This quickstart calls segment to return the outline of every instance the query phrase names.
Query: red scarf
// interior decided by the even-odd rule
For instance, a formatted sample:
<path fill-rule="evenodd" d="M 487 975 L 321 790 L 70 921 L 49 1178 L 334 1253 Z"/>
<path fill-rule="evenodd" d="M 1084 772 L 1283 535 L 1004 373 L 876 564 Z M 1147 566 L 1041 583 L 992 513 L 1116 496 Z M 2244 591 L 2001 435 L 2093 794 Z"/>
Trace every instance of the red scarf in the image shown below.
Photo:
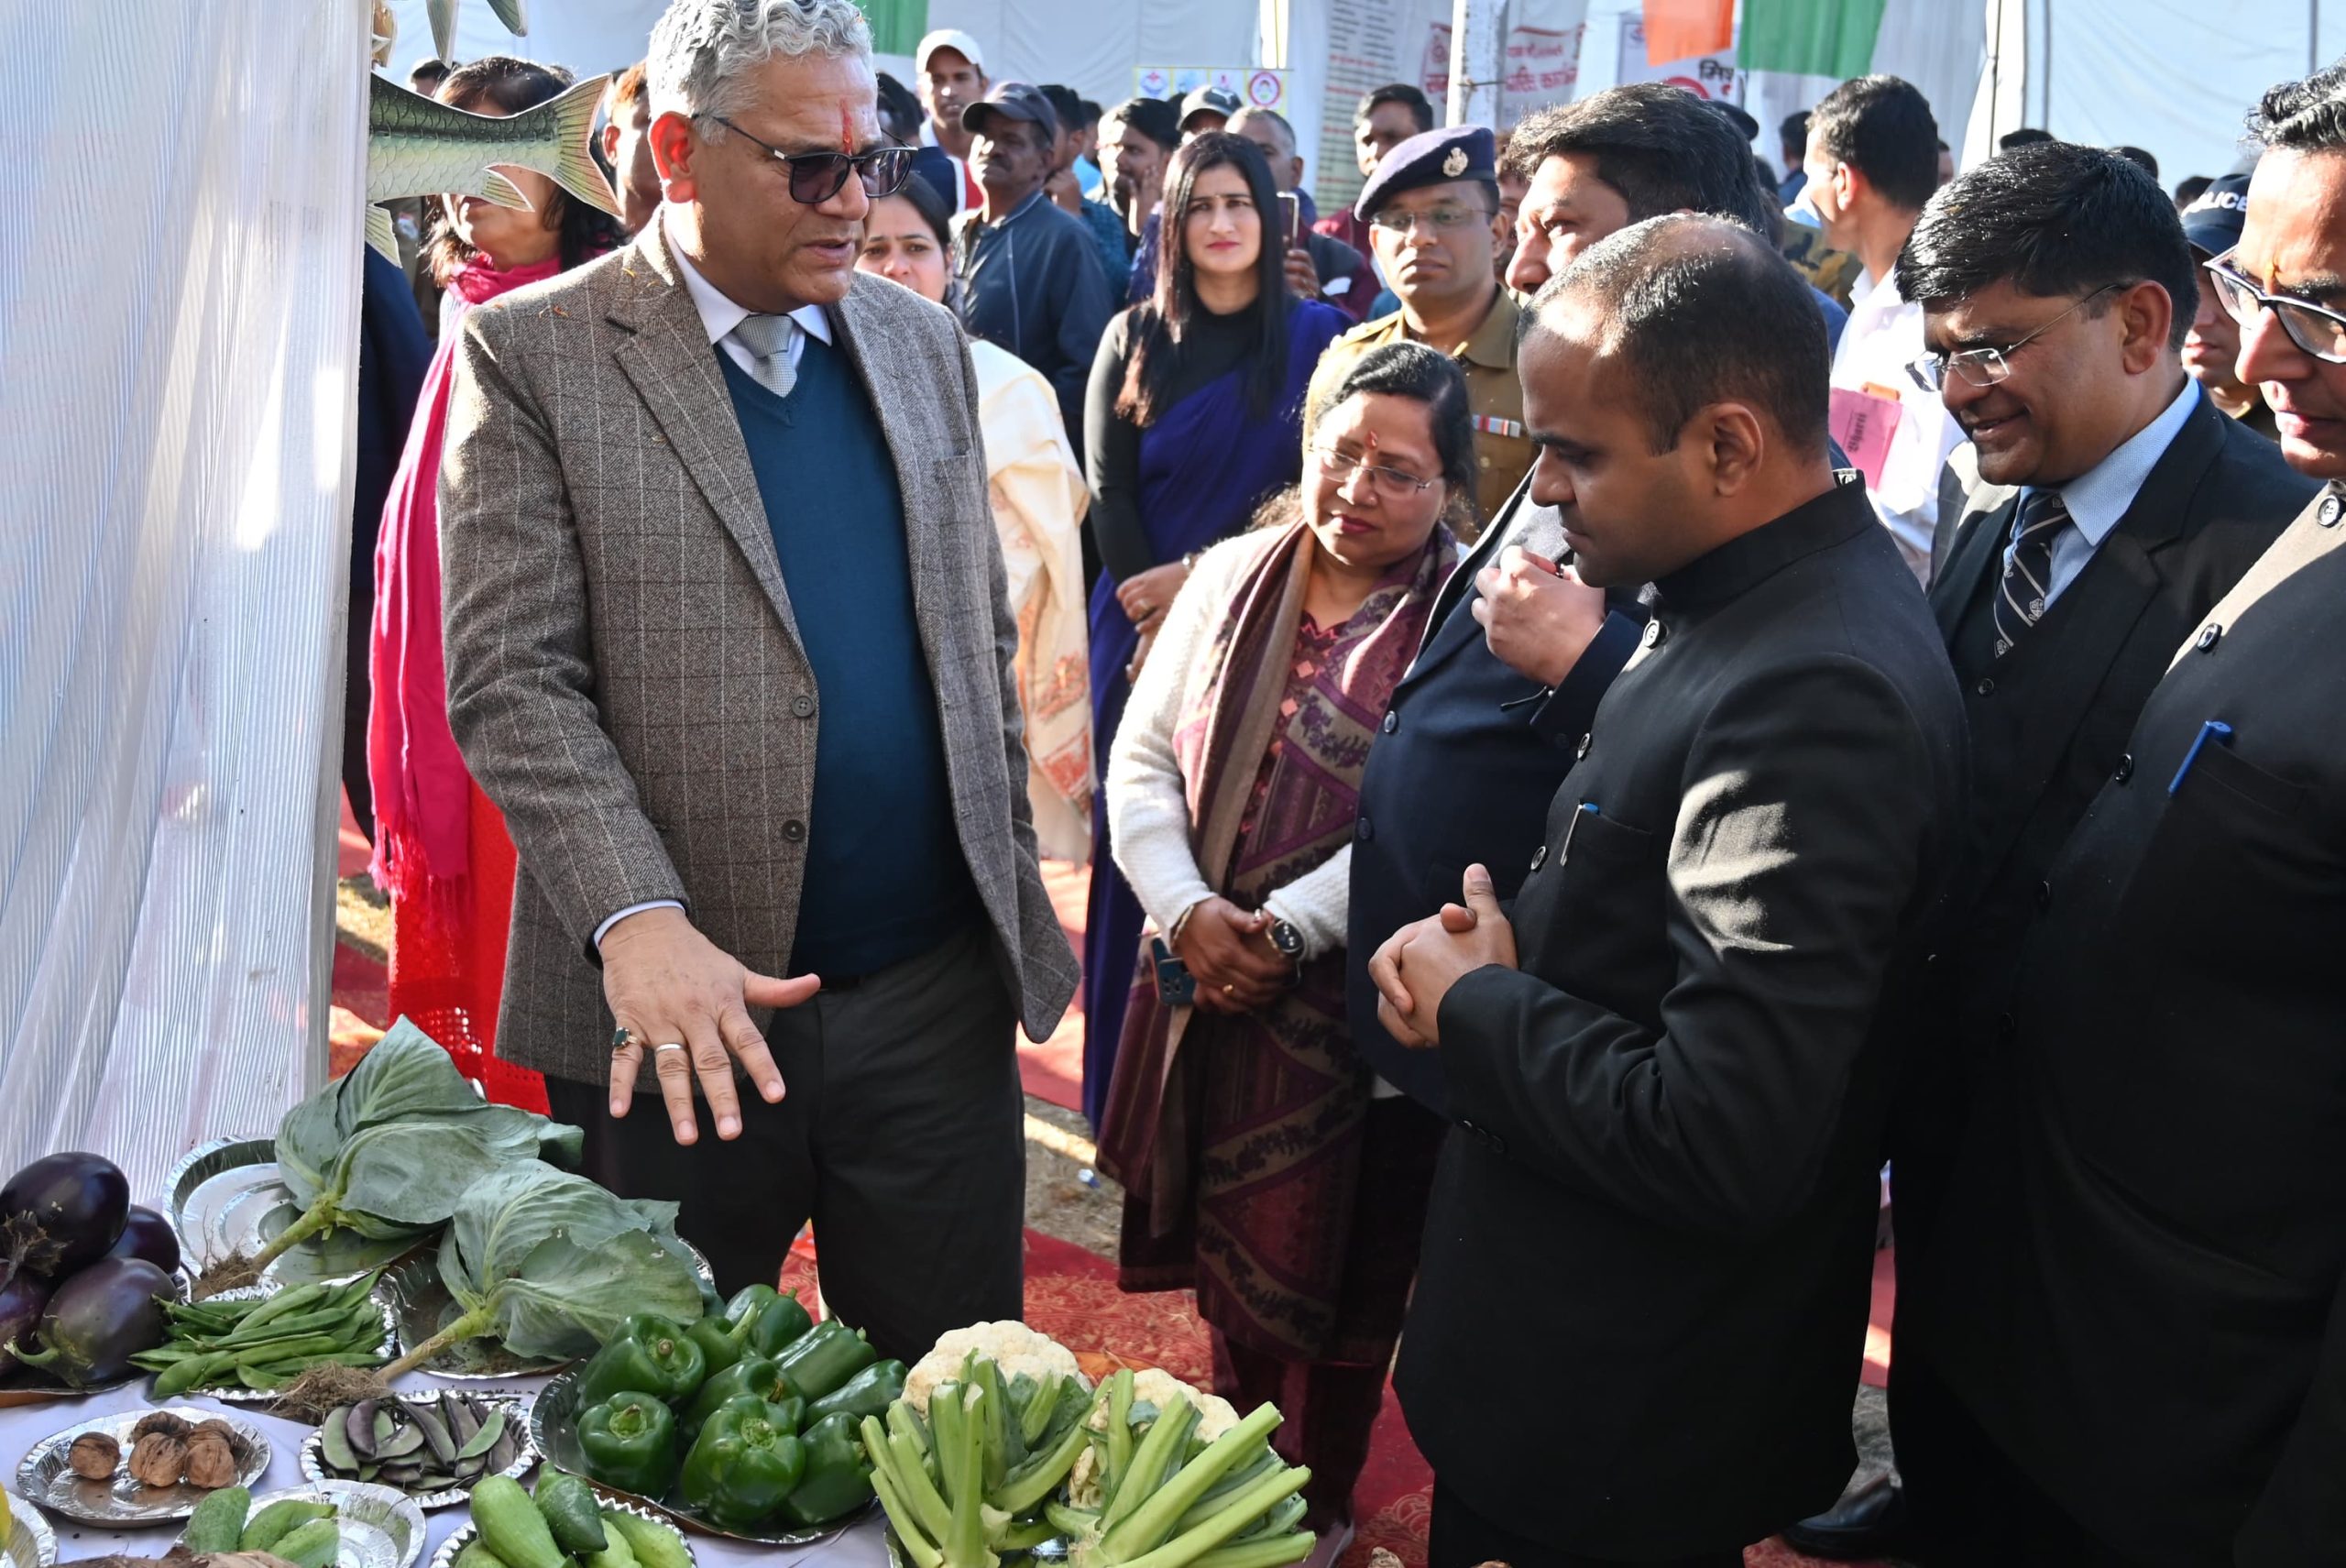
<path fill-rule="evenodd" d="M 444 911 L 470 869 L 469 799 L 472 783 L 449 724 L 443 641 L 441 571 L 436 493 L 460 323 L 466 311 L 513 289 L 554 276 L 562 269 L 557 258 L 504 270 L 479 255 L 459 267 L 448 287 L 461 303 L 444 319 L 438 348 L 429 366 L 401 460 L 387 497 L 376 557 L 368 755 L 376 816 L 372 875 L 394 901 L 416 901 L 418 908 Z"/>

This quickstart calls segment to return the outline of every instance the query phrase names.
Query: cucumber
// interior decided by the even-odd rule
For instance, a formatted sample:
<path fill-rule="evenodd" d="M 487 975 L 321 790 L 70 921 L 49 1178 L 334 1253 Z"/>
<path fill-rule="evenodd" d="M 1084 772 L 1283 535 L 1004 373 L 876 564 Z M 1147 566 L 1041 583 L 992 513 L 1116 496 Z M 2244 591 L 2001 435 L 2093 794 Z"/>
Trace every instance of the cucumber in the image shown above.
<path fill-rule="evenodd" d="M 582 1559 L 585 1568 L 640 1568 L 625 1538 L 616 1528 L 607 1528 L 606 1532 L 607 1546 L 604 1550 L 588 1554 Z M 610 1522 L 607 1518 L 603 1521 L 607 1527 Z"/>
<path fill-rule="evenodd" d="M 679 1533 L 663 1524 L 615 1510 L 605 1510 L 602 1519 L 627 1544 L 639 1568 L 693 1568 L 692 1559 Z"/>
<path fill-rule="evenodd" d="M 505 1564 L 490 1552 L 484 1542 L 477 1537 L 456 1555 L 453 1568 L 508 1568 Z"/>
<path fill-rule="evenodd" d="M 607 1550 L 608 1538 L 594 1492 L 582 1478 L 548 1467 L 540 1476 L 532 1496 L 538 1509 L 546 1521 L 556 1545 L 570 1556 L 584 1557 Z"/>
<path fill-rule="evenodd" d="M 334 1517 L 333 1505 L 286 1499 L 267 1506 L 244 1527 L 237 1550 L 249 1552 L 272 1552 L 278 1544 L 297 1528 L 311 1521 Z"/>
<path fill-rule="evenodd" d="M 499 1475 L 481 1480 L 472 1491 L 472 1515 L 488 1549 L 510 1568 L 569 1568 L 568 1557 L 559 1548 L 535 1502 L 518 1482 Z"/>
<path fill-rule="evenodd" d="M 338 1522 L 331 1517 L 309 1520 L 280 1539 L 270 1551 L 272 1554 L 300 1568 L 333 1568 L 339 1554 L 340 1536 Z"/>
<path fill-rule="evenodd" d="M 198 1505 L 188 1520 L 181 1541 L 189 1552 L 200 1556 L 237 1551 L 251 1504 L 251 1494 L 246 1486 L 235 1486 L 212 1492 Z"/>

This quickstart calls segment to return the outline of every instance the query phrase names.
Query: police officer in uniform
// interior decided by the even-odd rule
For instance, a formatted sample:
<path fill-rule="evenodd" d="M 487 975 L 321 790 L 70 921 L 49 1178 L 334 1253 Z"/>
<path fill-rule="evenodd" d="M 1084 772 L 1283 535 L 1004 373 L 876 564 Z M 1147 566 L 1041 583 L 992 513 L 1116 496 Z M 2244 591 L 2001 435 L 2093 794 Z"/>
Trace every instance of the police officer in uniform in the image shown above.
<path fill-rule="evenodd" d="M 1401 310 L 1353 329 L 1339 344 L 1360 349 L 1407 338 L 1451 353 L 1464 373 L 1474 416 L 1478 521 L 1495 517 L 1531 466 L 1534 452 L 1525 433 L 1522 393 L 1516 371 L 1517 302 L 1498 281 L 1496 259 L 1509 238 L 1500 203 L 1493 133 L 1483 126 L 1430 130 L 1397 145 L 1381 161 L 1358 197 L 1354 214 L 1368 225 L 1380 270 L 1401 302 Z"/>

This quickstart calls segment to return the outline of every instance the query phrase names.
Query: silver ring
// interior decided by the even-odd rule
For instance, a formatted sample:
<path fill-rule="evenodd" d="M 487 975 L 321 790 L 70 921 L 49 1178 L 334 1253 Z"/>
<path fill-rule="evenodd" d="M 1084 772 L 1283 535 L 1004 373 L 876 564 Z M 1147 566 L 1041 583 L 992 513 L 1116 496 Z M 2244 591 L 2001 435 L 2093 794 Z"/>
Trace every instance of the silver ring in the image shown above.
<path fill-rule="evenodd" d="M 652 1048 L 654 1052 L 683 1051 L 687 1047 L 682 1043 L 656 1044 Z"/>

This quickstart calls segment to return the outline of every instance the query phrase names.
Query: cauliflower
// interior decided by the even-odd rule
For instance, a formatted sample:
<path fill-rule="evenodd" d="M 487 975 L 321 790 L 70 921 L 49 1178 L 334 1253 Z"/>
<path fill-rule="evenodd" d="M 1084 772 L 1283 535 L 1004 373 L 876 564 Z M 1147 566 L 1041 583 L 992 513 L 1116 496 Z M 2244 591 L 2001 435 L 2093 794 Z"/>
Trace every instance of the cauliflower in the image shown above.
<path fill-rule="evenodd" d="M 1015 1320 L 980 1323 L 948 1332 L 907 1375 L 904 1398 L 917 1410 L 926 1415 L 931 1393 L 937 1385 L 960 1380 L 968 1355 L 974 1351 L 995 1364 L 1005 1385 L 1023 1371 L 1039 1384 L 1070 1376 L 1088 1392 L 1091 1387 L 1072 1352 Z"/>
<path fill-rule="evenodd" d="M 1097 1448 L 1088 1443 L 1077 1458 L 1068 1478 L 1069 1504 L 1079 1510 L 1098 1511 L 1104 1507 L 1105 1500 L 1102 1484 L 1101 1465 Z"/>
<path fill-rule="evenodd" d="M 1210 1442 L 1240 1422 L 1239 1415 L 1226 1400 L 1196 1388 L 1159 1369 L 1150 1368 L 1134 1373 L 1134 1398 L 1136 1403 L 1145 1401 L 1162 1410 L 1171 1397 L 1179 1394 L 1200 1411 L 1200 1421 L 1192 1435 L 1196 1441 Z M 1104 1400 L 1096 1406 L 1088 1421 L 1092 1431 L 1107 1431 L 1108 1410 Z"/>

